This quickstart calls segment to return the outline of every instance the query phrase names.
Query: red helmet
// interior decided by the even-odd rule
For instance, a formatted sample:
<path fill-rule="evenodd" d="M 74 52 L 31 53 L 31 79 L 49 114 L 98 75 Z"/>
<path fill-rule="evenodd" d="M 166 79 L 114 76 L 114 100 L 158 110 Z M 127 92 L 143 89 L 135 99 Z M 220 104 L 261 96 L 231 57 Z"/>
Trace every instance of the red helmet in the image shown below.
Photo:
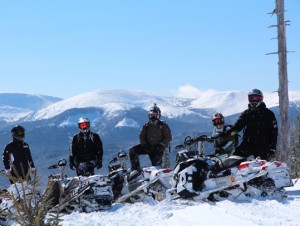
<path fill-rule="evenodd" d="M 263 101 L 263 95 L 261 91 L 257 89 L 255 89 L 251 90 L 248 94 L 248 100 L 251 106 L 255 108 L 260 105 Z"/>
<path fill-rule="evenodd" d="M 213 125 L 215 126 L 219 125 L 223 125 L 224 123 L 224 116 L 220 113 L 215 113 L 212 118 Z"/>

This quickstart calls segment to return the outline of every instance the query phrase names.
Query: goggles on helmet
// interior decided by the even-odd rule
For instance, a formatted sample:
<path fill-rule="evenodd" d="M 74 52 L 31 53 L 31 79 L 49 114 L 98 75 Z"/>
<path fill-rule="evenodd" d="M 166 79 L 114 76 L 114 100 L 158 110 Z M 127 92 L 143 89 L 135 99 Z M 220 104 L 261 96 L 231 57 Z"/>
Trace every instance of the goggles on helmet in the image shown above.
<path fill-rule="evenodd" d="M 224 124 L 224 120 L 221 118 L 215 118 L 213 121 L 213 125 L 216 126 L 216 125 L 220 125 Z"/>
<path fill-rule="evenodd" d="M 248 99 L 250 103 L 255 102 L 261 102 L 263 99 L 264 98 L 260 95 L 250 95 L 249 94 Z"/>
<path fill-rule="evenodd" d="M 17 131 L 15 134 L 15 136 L 22 138 L 26 137 L 25 136 L 25 132 L 23 131 Z"/>
<path fill-rule="evenodd" d="M 90 127 L 90 123 L 88 122 L 81 122 L 83 123 L 79 123 L 78 125 L 80 129 L 86 129 Z"/>

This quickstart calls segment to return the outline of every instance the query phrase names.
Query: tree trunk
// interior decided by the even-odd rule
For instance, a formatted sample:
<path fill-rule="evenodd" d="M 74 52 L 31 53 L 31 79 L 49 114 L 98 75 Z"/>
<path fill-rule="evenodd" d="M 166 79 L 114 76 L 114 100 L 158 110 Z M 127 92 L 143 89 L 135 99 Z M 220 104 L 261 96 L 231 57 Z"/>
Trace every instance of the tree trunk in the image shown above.
<path fill-rule="evenodd" d="M 278 54 L 279 60 L 278 64 L 279 86 L 279 96 L 280 118 L 280 141 L 278 147 L 280 160 L 288 163 L 290 155 L 290 129 L 288 113 L 289 103 L 288 90 L 287 59 L 286 36 L 286 28 L 284 16 L 285 11 L 284 10 L 284 0 L 276 0 L 277 27 L 278 33 Z"/>

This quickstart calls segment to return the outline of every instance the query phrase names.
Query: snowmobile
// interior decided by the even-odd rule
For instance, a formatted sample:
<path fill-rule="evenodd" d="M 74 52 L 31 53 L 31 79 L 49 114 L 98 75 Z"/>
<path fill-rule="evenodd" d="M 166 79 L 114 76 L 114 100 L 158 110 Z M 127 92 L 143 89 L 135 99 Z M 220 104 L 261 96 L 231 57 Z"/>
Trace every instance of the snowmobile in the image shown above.
<path fill-rule="evenodd" d="M 120 151 L 117 156 L 110 161 L 109 166 L 109 173 L 108 177 L 112 180 L 112 188 L 114 195 L 115 202 L 122 203 L 126 202 L 129 203 L 141 202 L 148 203 L 155 203 L 156 201 L 160 201 L 166 198 L 166 191 L 171 188 L 171 180 L 173 173 L 172 169 L 166 168 L 161 168 L 157 166 L 153 166 L 147 167 L 142 168 L 140 172 L 136 170 L 130 172 L 126 167 L 127 155 L 125 151 Z"/>
<path fill-rule="evenodd" d="M 198 151 L 185 149 L 180 151 L 177 157 L 177 164 L 174 170 L 174 174 L 172 180 L 172 188 L 167 191 L 168 197 L 172 199 L 182 198 L 187 199 L 217 201 L 225 199 L 230 199 L 234 200 L 240 197 L 270 197 L 278 199 L 286 198 L 287 194 L 284 188 L 289 187 L 293 185 L 286 163 L 275 161 L 270 162 L 257 158 L 247 159 L 243 157 L 232 155 L 224 159 L 214 156 L 205 156 L 201 147 Z M 213 139 L 204 135 L 194 139 L 186 138 L 184 144 L 178 147 L 189 147 L 194 142 L 202 142 L 208 139 Z"/>
<path fill-rule="evenodd" d="M 65 173 L 65 168 L 68 162 L 64 159 L 58 161 L 58 163 L 48 167 L 48 169 L 59 169 L 61 174 L 56 174 L 48 176 L 48 184 L 51 188 L 51 194 L 48 199 L 52 206 L 52 208 L 48 211 L 53 212 L 63 212 L 70 213 L 74 211 L 83 212 L 90 212 L 106 210 L 110 209 L 112 205 L 113 195 L 111 187 L 111 181 L 107 176 L 99 175 L 71 177 L 67 177 Z"/>

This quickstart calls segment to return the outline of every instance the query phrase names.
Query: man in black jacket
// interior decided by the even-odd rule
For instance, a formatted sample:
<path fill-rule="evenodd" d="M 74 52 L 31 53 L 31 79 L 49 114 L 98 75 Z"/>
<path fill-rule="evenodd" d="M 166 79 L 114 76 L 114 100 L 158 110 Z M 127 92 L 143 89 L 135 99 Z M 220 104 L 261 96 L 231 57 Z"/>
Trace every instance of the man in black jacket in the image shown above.
<path fill-rule="evenodd" d="M 248 109 L 243 112 L 240 116 L 236 123 L 229 130 L 225 132 L 224 136 L 236 133 L 244 129 L 243 140 L 239 146 L 238 146 L 233 154 L 245 157 L 252 155 L 256 158 L 256 157 L 260 157 L 261 159 L 270 160 L 275 157 L 275 153 L 277 141 L 278 132 L 277 121 L 273 112 L 267 108 L 263 100 L 263 95 L 261 91 L 257 89 L 253 89 L 253 90 L 249 92 L 248 97 L 249 102 Z"/>
<path fill-rule="evenodd" d="M 78 126 L 81 131 L 74 136 L 71 144 L 70 151 L 69 162 L 70 160 L 70 169 L 72 170 L 76 169 L 77 176 L 89 176 L 94 175 L 94 166 L 98 169 L 102 168 L 102 164 L 103 148 L 102 142 L 98 134 L 94 132 L 90 131 L 90 123 L 89 118 L 81 117 L 78 122 Z"/>
<path fill-rule="evenodd" d="M 24 127 L 18 125 L 12 128 L 11 132 L 13 139 L 11 142 L 6 145 L 3 154 L 3 163 L 5 168 L 6 176 L 10 178 L 10 184 L 14 183 L 21 178 L 24 179 L 30 180 L 30 174 L 29 170 L 31 169 L 32 174 L 36 173 L 35 172 L 35 167 L 34 165 L 28 143 L 24 142 L 25 135 L 25 131 Z"/>

